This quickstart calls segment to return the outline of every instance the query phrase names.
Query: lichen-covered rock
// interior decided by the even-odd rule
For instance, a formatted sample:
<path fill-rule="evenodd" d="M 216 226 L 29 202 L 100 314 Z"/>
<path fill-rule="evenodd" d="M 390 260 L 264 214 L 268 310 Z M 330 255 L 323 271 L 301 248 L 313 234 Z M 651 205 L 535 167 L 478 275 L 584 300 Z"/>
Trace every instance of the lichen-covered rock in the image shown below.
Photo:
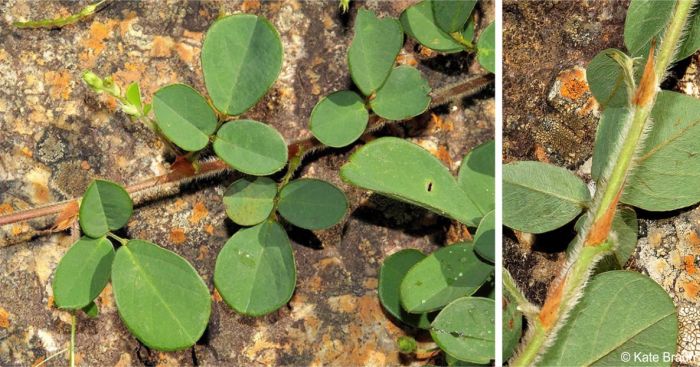
<path fill-rule="evenodd" d="M 250 12 L 266 16 L 279 30 L 285 51 L 281 75 L 267 95 L 245 116 L 272 124 L 290 141 L 311 135 L 306 128 L 311 109 L 322 96 L 351 86 L 345 58 L 357 7 L 366 6 L 383 15 L 397 16 L 412 1 L 355 3 L 348 14 L 341 14 L 336 0 L 321 5 L 299 1 L 264 3 L 260 1 L 224 2 L 169 1 L 167 6 L 154 2 L 111 2 L 95 15 L 63 29 L 17 29 L 10 26 L 13 21 L 74 13 L 87 3 L 11 0 L 0 4 L 0 200 L 0 214 L 80 196 L 92 179 L 99 177 L 130 184 L 167 172 L 170 159 L 162 142 L 147 128 L 118 112 L 115 99 L 95 94 L 80 81 L 80 74 L 88 68 L 100 75 L 111 75 L 120 86 L 138 80 L 147 101 L 159 87 L 176 82 L 188 83 L 204 92 L 199 56 L 205 31 L 220 13 Z M 339 180 L 338 171 L 352 149 L 315 154 L 307 159 L 299 175 L 329 180 L 347 192 L 351 207 L 347 219 L 335 227 L 314 233 L 288 227 L 298 267 L 297 291 L 288 306 L 261 319 L 236 315 L 213 290 L 212 274 L 217 253 L 237 228 L 226 217 L 221 197 L 224 189 L 237 177 L 231 173 L 184 185 L 138 206 L 123 235 L 151 240 L 190 260 L 210 288 L 214 302 L 210 324 L 204 336 L 193 349 L 169 354 L 149 350 L 130 335 L 119 318 L 109 286 L 97 300 L 101 313 L 95 320 L 79 315 L 76 358 L 84 365 L 397 365 L 400 359 L 394 340 L 404 332 L 386 317 L 376 296 L 377 273 L 383 257 L 407 247 L 431 251 L 446 241 L 449 222 L 425 211 L 348 186 Z M 51 285 L 54 268 L 71 243 L 66 233 L 36 236 L 38 231 L 52 224 L 46 219 L 0 228 L 0 365 L 30 365 L 68 346 L 70 315 L 53 307 Z M 382 131 L 420 142 L 456 171 L 465 152 L 493 136 L 495 105 L 491 88 L 466 102 L 443 107 L 405 124 L 389 126 Z M 467 53 L 425 58 L 415 53 L 418 45 L 408 40 L 399 62 L 415 63 L 426 76 L 435 89 L 481 70 Z M 493 20 L 493 3 L 488 1 L 479 10 L 482 24 Z"/>

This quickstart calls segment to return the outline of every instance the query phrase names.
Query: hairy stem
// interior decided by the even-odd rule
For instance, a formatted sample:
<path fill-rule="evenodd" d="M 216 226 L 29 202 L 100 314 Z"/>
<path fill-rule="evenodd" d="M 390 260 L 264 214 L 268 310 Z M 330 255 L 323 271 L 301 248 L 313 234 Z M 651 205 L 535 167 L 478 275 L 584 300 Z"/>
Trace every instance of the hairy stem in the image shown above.
<path fill-rule="evenodd" d="M 692 5 L 692 0 L 679 0 L 677 4 L 656 58 L 652 47 L 645 71 L 630 106 L 632 118 L 630 127 L 609 176 L 598 181 L 602 184 L 593 201 L 595 205 L 588 210 L 593 214 L 591 219 L 592 223 L 578 239 L 580 251 L 574 251 L 567 267 L 557 279 L 550 290 L 538 318 L 533 321 L 527 342 L 521 351 L 510 363 L 514 366 L 529 366 L 534 364 L 545 352 L 565 320 L 565 316 L 575 305 L 582 289 L 590 276 L 591 270 L 602 256 L 612 250 L 613 244 L 609 240 L 610 226 L 627 177 L 641 142 L 642 135 L 649 118 L 663 76 L 672 61 Z"/>
<path fill-rule="evenodd" d="M 126 191 L 133 196 L 149 190 L 168 185 L 174 185 L 189 182 L 194 179 L 211 176 L 231 169 L 226 163 L 219 159 L 205 161 L 201 163 L 198 171 L 180 172 L 172 170 L 166 174 L 149 178 L 126 187 Z M 431 95 L 430 109 L 459 98 L 463 98 L 476 94 L 494 81 L 494 77 L 491 73 L 472 77 L 436 90 Z M 68 206 L 81 200 L 80 197 L 35 208 L 19 211 L 0 216 L 0 227 L 6 225 L 58 214 L 65 210 Z M 289 156 L 297 156 L 300 151 L 304 153 L 300 157 L 300 161 L 306 153 L 328 148 L 313 137 L 309 137 L 292 143 L 288 145 Z M 380 129 L 389 122 L 376 116 L 372 116 L 365 132 L 372 132 Z"/>
<path fill-rule="evenodd" d="M 69 350 L 69 355 L 70 367 L 75 367 L 75 346 L 76 324 L 76 313 L 74 310 L 71 314 L 71 332 Z"/>

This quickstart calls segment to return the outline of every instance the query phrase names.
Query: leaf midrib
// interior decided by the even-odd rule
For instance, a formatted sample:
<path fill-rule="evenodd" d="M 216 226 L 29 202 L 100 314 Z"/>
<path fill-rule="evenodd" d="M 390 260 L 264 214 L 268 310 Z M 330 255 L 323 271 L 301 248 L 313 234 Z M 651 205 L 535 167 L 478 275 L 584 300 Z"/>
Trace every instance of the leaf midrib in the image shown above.
<path fill-rule="evenodd" d="M 137 258 L 128 246 L 124 246 L 125 251 L 132 263 L 142 275 L 145 282 L 152 290 L 159 302 L 161 303 L 177 325 L 184 333 L 188 337 L 190 341 L 196 341 L 195 336 L 190 335 L 188 331 L 182 324 L 179 319 L 162 296 L 148 275 L 145 270 L 137 260 Z"/>

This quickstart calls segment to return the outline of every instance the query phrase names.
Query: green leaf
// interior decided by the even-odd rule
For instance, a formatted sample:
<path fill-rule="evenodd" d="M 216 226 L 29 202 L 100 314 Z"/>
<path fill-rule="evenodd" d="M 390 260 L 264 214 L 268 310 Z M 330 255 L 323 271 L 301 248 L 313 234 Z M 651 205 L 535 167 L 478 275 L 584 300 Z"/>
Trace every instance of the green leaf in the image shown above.
<path fill-rule="evenodd" d="M 421 114 L 426 111 L 430 103 L 431 99 L 429 94 L 431 90 L 429 85 L 418 70 L 412 67 L 404 65 L 394 68 L 386 82 L 377 92 L 375 98 L 370 101 L 371 109 L 379 116 L 389 120 L 404 120 Z"/>
<path fill-rule="evenodd" d="M 495 145 L 494 141 L 489 141 L 473 149 L 463 158 L 458 175 L 458 181 L 464 191 L 469 197 L 479 208 L 481 212 L 486 213 L 495 208 Z"/>
<path fill-rule="evenodd" d="M 281 189 L 279 197 L 278 210 L 280 214 L 291 223 L 299 227 L 312 230 L 325 229 L 338 223 L 346 213 L 348 206 L 347 200 L 342 190 L 323 180 L 305 178 L 292 181 Z"/>
<path fill-rule="evenodd" d="M 682 60 L 694 54 L 700 47 L 700 10 L 699 12 L 696 6 L 694 11 L 689 18 L 687 28 L 685 32 L 685 37 L 682 42 L 681 46 L 675 58 L 677 60 Z"/>
<path fill-rule="evenodd" d="M 153 97 L 153 108 L 158 127 L 168 139 L 184 150 L 189 151 L 195 151 L 203 149 L 209 143 L 209 136 L 213 134 L 217 126 L 217 118 L 214 112 L 204 97 L 191 87 L 183 84 L 172 84 L 158 90 Z"/>
<path fill-rule="evenodd" d="M 247 14 L 236 14 L 218 19 L 208 30 L 201 50 L 201 60 L 205 83 L 214 105 L 220 111 L 229 115 L 241 114 L 257 103 L 277 79 L 282 66 L 283 50 L 279 34 L 271 23 L 263 17 Z"/>
<path fill-rule="evenodd" d="M 438 27 L 435 21 L 431 1 L 425 0 L 404 10 L 400 17 L 401 23 L 405 32 L 424 46 L 437 51 L 448 53 L 463 51 L 463 46 L 456 41 L 448 34 Z"/>
<path fill-rule="evenodd" d="M 132 82 L 126 89 L 125 97 L 128 102 L 132 105 L 136 107 L 140 110 L 143 107 L 141 94 L 140 89 L 138 82 Z"/>
<path fill-rule="evenodd" d="M 384 137 L 372 141 L 355 152 L 341 169 L 341 178 L 348 183 L 406 202 L 423 207 L 444 216 L 452 218 L 470 226 L 476 226 L 483 215 L 475 204 L 464 193 L 450 172 L 438 159 L 416 144 L 395 137 Z"/>
<path fill-rule="evenodd" d="M 630 118 L 630 110 L 626 108 L 608 108 L 603 111 L 597 127 L 593 156 L 592 160 L 591 175 L 594 180 L 598 181 L 602 176 L 607 164 L 614 164 L 611 155 L 613 154 L 615 147 L 621 139 L 621 127 L 625 124 L 625 120 Z"/>
<path fill-rule="evenodd" d="M 80 204 L 79 216 L 79 220 L 82 230 L 87 236 L 95 238 L 102 237 L 108 232 L 121 228 L 127 223 L 133 212 L 133 203 L 129 195 L 124 188 L 117 184 L 106 180 L 94 180 L 87 189 Z"/>
<path fill-rule="evenodd" d="M 272 179 L 265 177 L 249 178 L 245 177 L 236 181 L 230 185 L 224 194 L 223 201 L 226 208 L 226 212 L 229 218 L 236 223 L 243 226 L 251 226 L 262 222 L 268 218 L 274 207 L 274 200 L 277 193 L 277 185 Z"/>
<path fill-rule="evenodd" d="M 700 139 L 700 101 L 693 97 L 670 91 L 662 91 L 658 95 L 651 114 L 652 128 L 646 136 L 641 154 L 635 161 L 635 166 L 627 180 L 621 202 L 651 211 L 668 211 L 690 206 L 700 201 L 700 185 L 691 184 L 697 181 L 700 174 L 700 147 L 697 143 Z"/>
<path fill-rule="evenodd" d="M 284 230 L 277 222 L 267 221 L 253 227 L 241 229 L 229 239 L 217 257 L 214 276 L 214 283 L 225 302 L 236 311 L 246 315 L 257 316 L 265 315 L 278 309 L 289 301 L 294 291 L 296 280 L 296 272 L 294 258 L 291 246 Z"/>
<path fill-rule="evenodd" d="M 468 296 L 476 292 L 479 288 L 493 273 L 493 266 L 483 262 L 476 256 L 472 244 L 453 244 L 436 251 L 412 267 L 401 282 L 400 290 L 401 304 L 406 311 L 413 313 L 423 313 L 437 310 L 458 298 Z"/>
<path fill-rule="evenodd" d="M 496 68 L 495 61 L 495 25 L 492 21 L 481 33 L 477 45 L 477 58 L 481 66 L 492 73 L 495 73 Z"/>
<path fill-rule="evenodd" d="M 632 0 L 628 8 L 624 28 L 624 42 L 631 55 L 635 56 L 639 56 L 646 53 L 644 50 L 648 51 L 648 46 L 653 37 L 658 37 L 660 32 L 665 28 L 674 9 L 675 1 L 637 0 Z"/>
<path fill-rule="evenodd" d="M 475 29 L 475 16 L 470 16 L 468 22 L 465 26 L 465 27 L 461 32 L 461 37 L 466 41 L 472 43 L 474 39 Z"/>
<path fill-rule="evenodd" d="M 348 50 L 348 63 L 352 79 L 365 96 L 369 96 L 382 86 L 391 72 L 396 58 L 403 44 L 403 34 L 400 23 L 396 19 L 390 18 L 379 19 L 371 10 L 360 9 L 355 21 L 355 34 Z"/>
<path fill-rule="evenodd" d="M 633 253 L 637 244 L 638 226 L 636 214 L 634 210 L 628 207 L 620 207 L 613 219 L 612 230 L 615 235 L 614 239 L 615 243 L 613 253 L 605 257 L 599 261 L 595 268 L 595 273 L 600 273 L 605 271 L 622 269 Z"/>
<path fill-rule="evenodd" d="M 213 146 L 215 153 L 228 164 L 237 170 L 247 174 L 261 176 L 269 175 L 282 169 L 286 164 L 288 157 L 288 151 L 285 141 L 279 132 L 266 124 L 252 120 L 237 120 L 224 124 L 218 131 Z"/>
<path fill-rule="evenodd" d="M 82 308 L 83 312 L 90 318 L 96 318 L 99 314 L 99 309 L 97 305 L 93 302 L 90 302 L 88 305 Z"/>
<path fill-rule="evenodd" d="M 467 22 L 477 2 L 476 0 L 433 1 L 431 1 L 435 24 L 439 26 L 444 32 L 449 33 L 456 32 L 462 30 Z"/>
<path fill-rule="evenodd" d="M 431 326 L 431 336 L 441 349 L 453 357 L 464 361 L 484 364 L 495 358 L 495 335 L 494 331 L 495 311 L 495 305 L 493 300 L 487 298 L 473 297 L 464 297 L 455 300 L 445 307 L 437 316 Z"/>
<path fill-rule="evenodd" d="M 485 214 L 478 227 L 474 239 L 474 250 L 478 255 L 492 263 L 495 263 L 495 215 L 493 210 Z"/>
<path fill-rule="evenodd" d="M 491 364 L 489 363 L 480 364 L 464 361 L 459 360 L 456 358 L 446 353 L 445 354 L 445 360 L 447 364 L 448 367 L 472 367 L 487 366 L 491 366 Z"/>
<path fill-rule="evenodd" d="M 523 314 L 518 310 L 518 306 L 515 300 L 506 292 L 503 293 L 502 314 L 502 350 L 503 360 L 508 360 L 514 352 L 522 335 Z"/>
<path fill-rule="evenodd" d="M 633 356 L 635 352 L 660 356 L 666 354 L 673 355 L 677 347 L 678 321 L 674 304 L 665 291 L 651 279 L 639 273 L 627 271 L 609 271 L 594 277 L 584 291 L 583 296 L 572 312 L 553 345 L 538 363 L 544 366 L 616 366 L 621 364 L 623 352 Z M 632 364 L 650 366 L 671 365 L 670 361 L 662 363 L 657 362 L 647 363 L 633 360 Z"/>
<path fill-rule="evenodd" d="M 587 186 L 582 180 L 566 169 L 545 163 L 530 161 L 521 161 L 504 165 L 502 169 L 503 185 L 503 224 L 517 230 L 532 233 L 543 233 L 560 227 L 574 219 L 589 203 L 591 199 Z"/>
<path fill-rule="evenodd" d="M 611 56 L 612 54 L 625 55 L 617 49 L 607 49 L 598 53 L 589 63 L 586 70 L 586 78 L 591 92 L 596 100 L 601 106 L 604 109 L 622 107 L 627 107 L 629 100 L 629 94 L 625 82 L 625 74 L 622 68 Z"/>
<path fill-rule="evenodd" d="M 360 137 L 364 131 L 368 122 L 369 114 L 365 106 L 364 101 L 357 93 L 349 91 L 340 91 L 331 94 L 323 98 L 314 108 L 310 117 L 310 129 L 314 136 L 321 142 L 326 145 L 333 147 L 343 147 L 352 143 Z"/>
<path fill-rule="evenodd" d="M 205 331 L 211 311 L 211 302 L 208 288 L 189 262 L 175 253 L 154 244 L 141 240 L 130 240 L 127 245 L 118 249 L 112 268 L 112 281 L 114 296 L 119 313 L 129 331 L 143 343 L 150 348 L 163 351 L 181 350 L 193 346 Z"/>
<path fill-rule="evenodd" d="M 110 241 L 103 237 L 96 239 L 83 237 L 72 245 L 68 251 L 62 258 L 57 267 L 53 282 L 54 303 L 60 308 L 67 309 L 80 309 L 90 304 L 101 292 L 109 280 L 111 267 L 114 256 L 114 250 Z"/>
<path fill-rule="evenodd" d="M 400 300 L 400 285 L 402 280 L 411 267 L 426 257 L 422 252 L 414 249 L 403 249 L 391 255 L 384 260 L 380 269 L 379 276 L 378 293 L 380 301 L 386 311 L 398 320 L 408 325 L 424 329 L 428 329 L 431 325 L 426 314 L 412 314 L 407 312 L 402 308 Z"/>

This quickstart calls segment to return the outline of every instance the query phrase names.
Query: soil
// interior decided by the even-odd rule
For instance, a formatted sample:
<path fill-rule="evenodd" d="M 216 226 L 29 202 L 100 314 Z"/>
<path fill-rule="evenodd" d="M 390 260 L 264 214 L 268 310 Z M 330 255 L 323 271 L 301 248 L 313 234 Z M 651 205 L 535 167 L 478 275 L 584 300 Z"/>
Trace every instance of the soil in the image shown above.
<path fill-rule="evenodd" d="M 90 69 L 99 75 L 111 75 L 120 86 L 138 80 L 147 101 L 158 88 L 174 82 L 187 83 L 204 92 L 199 56 L 205 30 L 222 13 L 247 12 L 266 16 L 281 34 L 285 55 L 281 76 L 264 99 L 244 116 L 272 124 L 289 142 L 309 135 L 305 122 L 315 104 L 323 95 L 351 87 L 345 56 L 351 39 L 354 15 L 362 5 L 384 16 L 396 16 L 413 1 L 353 3 L 348 14 L 340 13 L 337 0 L 322 4 L 297 1 L 263 3 L 259 1 L 221 2 L 170 1 L 166 7 L 154 2 L 114 2 L 90 18 L 61 29 L 15 29 L 10 23 L 19 19 L 38 19 L 73 13 L 88 3 L 84 1 L 37 2 L 26 0 L 11 0 L 1 3 L 2 24 L 0 34 L 0 214 L 80 196 L 92 178 L 105 178 L 128 185 L 167 172 L 172 158 L 151 131 L 117 111 L 116 100 L 94 93 L 80 81 L 81 72 Z M 289 304 L 271 315 L 255 319 L 236 314 L 214 294 L 212 275 L 217 253 L 237 228 L 226 217 L 220 196 L 237 175 L 226 174 L 187 184 L 139 205 L 122 235 L 152 241 L 181 255 L 191 262 L 210 288 L 214 300 L 210 324 L 203 338 L 191 349 L 167 354 L 147 349 L 129 334 L 119 318 L 109 286 L 97 300 L 101 314 L 95 319 L 79 316 L 76 354 L 80 365 L 391 365 L 417 363 L 400 358 L 394 341 L 406 332 L 386 317 L 376 296 L 377 275 L 382 259 L 403 247 L 432 251 L 449 241 L 450 222 L 424 210 L 348 186 L 339 179 L 338 170 L 357 146 L 312 155 L 305 163 L 298 176 L 323 178 L 345 190 L 350 203 L 349 213 L 341 223 L 327 230 L 312 232 L 287 227 L 293 243 L 298 271 L 297 291 Z M 67 233 L 40 234 L 53 218 L 0 228 L 0 365 L 32 365 L 69 345 L 69 314 L 53 307 L 51 282 L 55 266 L 72 242 Z M 466 151 L 494 137 L 495 105 L 492 86 L 472 97 L 441 106 L 411 121 L 392 125 L 376 134 L 403 136 L 429 149 L 455 172 Z M 402 52 L 404 63 L 416 63 L 434 89 L 484 72 L 469 54 L 423 56 L 415 42 L 408 40 Z M 493 2 L 486 1 L 478 8 L 482 25 L 493 20 Z M 47 365 L 65 365 L 65 359 L 58 358 Z"/>

